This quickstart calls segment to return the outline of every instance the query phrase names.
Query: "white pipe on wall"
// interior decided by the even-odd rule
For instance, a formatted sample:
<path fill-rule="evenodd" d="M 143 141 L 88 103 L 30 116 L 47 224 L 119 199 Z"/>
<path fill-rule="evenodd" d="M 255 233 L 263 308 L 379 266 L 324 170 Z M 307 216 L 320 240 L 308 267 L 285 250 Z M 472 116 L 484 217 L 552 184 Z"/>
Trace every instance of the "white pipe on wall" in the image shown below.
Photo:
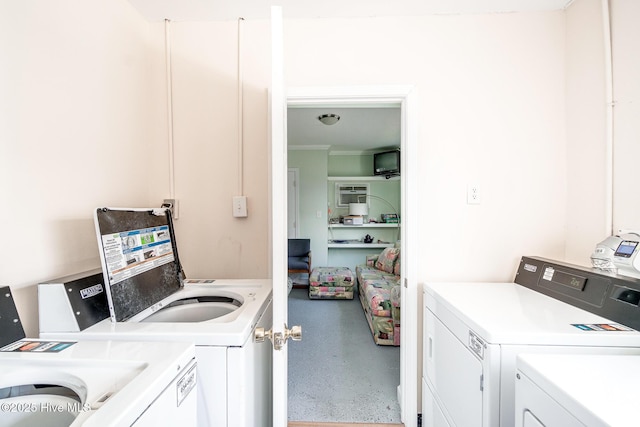
<path fill-rule="evenodd" d="M 605 199 L 606 207 L 605 218 L 606 234 L 610 235 L 615 234 L 614 229 L 614 199 L 613 195 L 614 189 L 614 146 L 613 111 L 615 103 L 613 97 L 613 70 L 611 30 L 610 15 L 610 7 L 609 0 L 602 0 L 602 11 L 604 46 L 605 78 L 606 105 L 605 138 L 605 147 L 606 151 L 605 156 Z"/>
<path fill-rule="evenodd" d="M 238 20 L 238 34 L 237 57 L 237 73 L 238 95 L 237 93 L 238 101 L 238 167 L 238 195 L 243 195 L 244 188 L 243 187 L 243 141 L 243 97 L 242 48 L 242 27 L 241 23 L 245 19 L 241 17 Z"/>
<path fill-rule="evenodd" d="M 172 69 L 171 46 L 170 21 L 165 18 L 165 56 L 166 72 L 167 110 L 168 132 L 168 146 L 169 168 L 169 194 L 171 199 L 175 199 L 175 178 L 174 155 L 173 120 L 172 82 Z"/>

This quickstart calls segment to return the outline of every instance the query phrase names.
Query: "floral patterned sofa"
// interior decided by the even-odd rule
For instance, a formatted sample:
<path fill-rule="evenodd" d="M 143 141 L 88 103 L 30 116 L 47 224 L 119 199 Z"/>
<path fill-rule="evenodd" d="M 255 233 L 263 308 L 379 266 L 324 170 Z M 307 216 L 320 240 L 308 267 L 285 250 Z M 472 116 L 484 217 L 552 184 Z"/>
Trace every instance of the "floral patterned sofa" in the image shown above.
<path fill-rule="evenodd" d="M 366 264 L 356 266 L 356 273 L 359 297 L 376 344 L 400 346 L 400 249 L 397 244 L 392 248 L 385 248 L 380 255 L 371 255 L 366 257 Z"/>

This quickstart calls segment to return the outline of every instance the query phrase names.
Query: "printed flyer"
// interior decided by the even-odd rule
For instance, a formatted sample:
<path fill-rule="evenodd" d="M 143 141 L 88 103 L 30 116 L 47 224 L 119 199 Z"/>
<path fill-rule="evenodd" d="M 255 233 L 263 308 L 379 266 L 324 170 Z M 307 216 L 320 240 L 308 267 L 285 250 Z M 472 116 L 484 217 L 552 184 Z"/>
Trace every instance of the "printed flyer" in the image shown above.
<path fill-rule="evenodd" d="M 106 266 L 110 279 L 110 284 L 114 285 L 132 277 L 167 263 L 174 261 L 174 257 L 169 230 L 167 225 L 155 227 L 110 234 L 102 236 L 102 247 Z"/>

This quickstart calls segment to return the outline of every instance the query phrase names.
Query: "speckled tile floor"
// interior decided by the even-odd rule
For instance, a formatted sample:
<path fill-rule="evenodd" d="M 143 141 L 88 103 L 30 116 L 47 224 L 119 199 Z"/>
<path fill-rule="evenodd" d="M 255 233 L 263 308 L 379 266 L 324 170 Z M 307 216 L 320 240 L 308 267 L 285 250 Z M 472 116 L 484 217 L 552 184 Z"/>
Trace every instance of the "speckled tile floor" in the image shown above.
<path fill-rule="evenodd" d="M 289 325 L 302 325 L 303 340 L 299 342 L 289 342 L 288 390 L 289 396 L 288 408 L 289 420 L 302 421 L 380 423 L 400 423 L 400 410 L 397 397 L 400 369 L 400 347 L 379 346 L 374 343 L 359 300 L 309 300 L 305 289 L 293 289 L 289 297 Z"/>

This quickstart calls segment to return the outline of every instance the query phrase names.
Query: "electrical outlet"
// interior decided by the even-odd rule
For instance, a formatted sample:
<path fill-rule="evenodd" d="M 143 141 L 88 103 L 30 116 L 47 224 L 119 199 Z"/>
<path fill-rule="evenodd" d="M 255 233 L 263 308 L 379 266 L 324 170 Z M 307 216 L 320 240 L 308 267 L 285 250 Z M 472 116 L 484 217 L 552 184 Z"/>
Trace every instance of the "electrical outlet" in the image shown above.
<path fill-rule="evenodd" d="M 178 219 L 178 213 L 179 215 L 178 206 L 178 200 L 176 199 L 164 199 L 163 202 L 162 207 L 167 207 L 170 209 L 172 216 L 173 219 L 176 220 Z"/>
<path fill-rule="evenodd" d="M 479 185 L 475 184 L 469 184 L 467 187 L 467 204 L 480 204 L 481 202 L 481 194 Z"/>

